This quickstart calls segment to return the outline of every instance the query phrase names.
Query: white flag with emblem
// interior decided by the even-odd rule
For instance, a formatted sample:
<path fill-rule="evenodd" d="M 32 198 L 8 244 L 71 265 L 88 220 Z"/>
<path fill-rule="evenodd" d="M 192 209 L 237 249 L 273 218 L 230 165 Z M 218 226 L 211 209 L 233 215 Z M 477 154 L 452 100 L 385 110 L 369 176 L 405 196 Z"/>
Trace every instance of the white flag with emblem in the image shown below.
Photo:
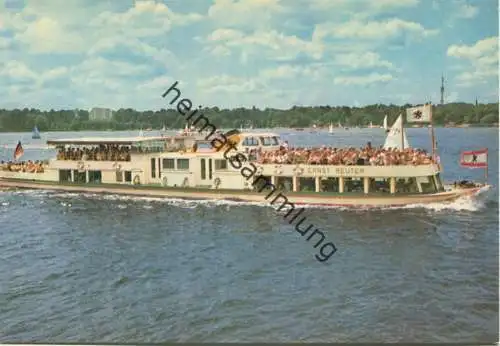
<path fill-rule="evenodd" d="M 409 108 L 406 110 L 407 114 L 407 122 L 410 123 L 418 123 L 431 122 L 432 118 L 432 106 L 431 104 L 427 104 L 427 105 Z"/>
<path fill-rule="evenodd" d="M 463 166 L 473 168 L 484 168 L 488 166 L 488 159 L 487 157 L 488 153 L 488 149 L 481 149 L 483 150 L 467 151 L 462 151 L 461 156 L 460 164 Z"/>

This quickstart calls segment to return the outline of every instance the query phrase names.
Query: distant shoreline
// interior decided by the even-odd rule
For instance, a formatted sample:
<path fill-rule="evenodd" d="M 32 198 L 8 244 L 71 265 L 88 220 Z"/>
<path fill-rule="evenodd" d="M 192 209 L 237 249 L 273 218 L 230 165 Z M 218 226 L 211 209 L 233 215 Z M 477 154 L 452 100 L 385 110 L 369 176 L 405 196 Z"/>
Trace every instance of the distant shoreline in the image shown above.
<path fill-rule="evenodd" d="M 399 105 L 372 104 L 361 107 L 335 106 L 297 106 L 287 109 L 244 107 L 229 109 L 222 109 L 216 106 L 199 108 L 199 112 L 219 128 L 230 129 L 254 129 L 298 128 L 357 127 L 367 127 L 371 125 L 377 129 L 384 124 L 384 118 L 390 127 L 405 110 L 413 106 L 411 104 Z M 31 131 L 36 128 L 41 132 L 72 131 L 138 131 L 142 128 L 145 133 L 149 130 L 157 131 L 164 128 L 180 129 L 186 126 L 184 117 L 179 116 L 177 109 L 171 107 L 152 110 L 136 110 L 129 108 L 121 108 L 116 110 L 105 108 L 54 110 L 42 110 L 33 108 L 13 109 L 0 109 L 0 132 L 18 132 Z M 499 119 L 499 103 L 476 104 L 464 103 L 449 103 L 442 105 L 433 105 L 432 121 L 435 127 L 498 127 Z"/>
<path fill-rule="evenodd" d="M 41 130 L 42 133 L 53 132 L 122 132 L 141 131 L 141 129 L 109 130 L 82 129 L 78 130 L 53 130 Z M 487 124 L 483 125 L 477 124 L 469 124 L 465 125 L 433 125 L 434 128 L 499 128 L 499 124 Z M 286 129 L 298 132 L 309 131 L 328 131 L 328 127 L 272 127 L 270 128 L 260 128 L 263 129 L 267 129 L 271 130 L 280 129 Z M 0 129 L 0 133 L 31 133 L 31 130 L 8 130 Z M 347 129 L 367 129 L 382 130 L 382 128 L 371 128 L 367 126 L 346 126 Z M 165 131 L 161 129 L 156 129 L 144 132 L 145 135 L 150 132 L 154 132 L 179 131 L 183 129 L 166 129 Z M 405 126 L 406 129 L 413 128 L 427 128 L 427 126 Z M 345 128 L 335 128 L 334 131 L 345 131 Z M 259 128 L 253 129 L 243 129 L 246 131 L 258 130 Z"/>

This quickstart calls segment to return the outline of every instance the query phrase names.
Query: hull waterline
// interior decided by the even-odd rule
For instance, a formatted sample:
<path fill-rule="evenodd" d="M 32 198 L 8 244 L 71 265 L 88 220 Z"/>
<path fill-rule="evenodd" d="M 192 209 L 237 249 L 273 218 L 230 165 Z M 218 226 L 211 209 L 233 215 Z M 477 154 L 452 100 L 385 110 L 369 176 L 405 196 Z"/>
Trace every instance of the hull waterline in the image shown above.
<path fill-rule="evenodd" d="M 352 196 L 324 195 L 301 193 L 283 193 L 286 199 L 279 197 L 277 192 L 266 199 L 267 195 L 265 191 L 261 192 L 216 190 L 202 190 L 190 191 L 190 189 L 137 186 L 101 186 L 67 185 L 55 183 L 6 180 L 0 178 L 0 189 L 32 189 L 103 194 L 114 194 L 145 197 L 176 198 L 202 200 L 226 200 L 248 202 L 265 202 L 279 205 L 287 201 L 296 205 L 323 206 L 376 208 L 383 207 L 399 207 L 418 204 L 445 203 L 450 203 L 462 197 L 472 196 L 476 195 L 487 186 L 478 186 L 470 188 L 456 189 L 449 191 L 426 195 L 418 194 L 413 195 L 375 196 L 366 196 L 360 195 Z"/>

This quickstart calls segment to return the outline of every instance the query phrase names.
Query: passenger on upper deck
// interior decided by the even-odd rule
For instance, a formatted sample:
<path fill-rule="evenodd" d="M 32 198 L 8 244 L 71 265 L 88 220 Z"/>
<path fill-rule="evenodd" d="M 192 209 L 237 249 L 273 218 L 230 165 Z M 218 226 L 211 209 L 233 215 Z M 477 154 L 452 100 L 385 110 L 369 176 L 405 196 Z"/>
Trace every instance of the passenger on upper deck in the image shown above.
<path fill-rule="evenodd" d="M 357 149 L 353 147 L 347 148 L 331 148 L 324 146 L 320 148 L 282 148 L 275 151 L 260 152 L 257 158 L 257 162 L 261 164 L 290 164 L 331 165 L 367 165 L 378 166 L 401 165 L 425 165 L 433 163 L 433 160 L 424 150 L 409 148 L 403 150 L 391 148 L 387 149 L 379 148 L 373 148 L 370 142 L 363 148 Z"/>
<path fill-rule="evenodd" d="M 39 173 L 43 173 L 44 171 L 43 163 L 40 161 L 36 161 L 34 162 L 30 160 L 29 161 L 13 162 L 9 161 L 9 162 L 0 161 L 0 170 L 15 172 Z"/>
<path fill-rule="evenodd" d="M 100 161 L 130 161 L 130 149 L 124 145 L 120 147 L 116 145 L 99 145 L 99 147 L 91 148 L 80 148 L 60 149 L 57 155 L 57 160 L 77 160 Z"/>

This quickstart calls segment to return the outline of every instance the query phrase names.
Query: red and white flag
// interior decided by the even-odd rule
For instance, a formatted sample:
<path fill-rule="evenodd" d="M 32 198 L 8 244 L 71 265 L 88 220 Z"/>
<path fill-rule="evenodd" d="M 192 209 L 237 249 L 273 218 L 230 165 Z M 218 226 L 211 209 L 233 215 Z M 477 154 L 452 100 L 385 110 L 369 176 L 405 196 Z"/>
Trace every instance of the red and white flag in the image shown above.
<path fill-rule="evenodd" d="M 461 155 L 460 164 L 465 167 L 474 168 L 486 168 L 487 166 L 487 161 L 488 149 L 481 149 L 483 150 L 469 151 L 465 151 L 461 153 Z"/>
<path fill-rule="evenodd" d="M 22 146 L 20 141 L 19 141 L 15 149 L 14 154 L 14 160 L 18 160 L 24 153 L 24 150 Z"/>

